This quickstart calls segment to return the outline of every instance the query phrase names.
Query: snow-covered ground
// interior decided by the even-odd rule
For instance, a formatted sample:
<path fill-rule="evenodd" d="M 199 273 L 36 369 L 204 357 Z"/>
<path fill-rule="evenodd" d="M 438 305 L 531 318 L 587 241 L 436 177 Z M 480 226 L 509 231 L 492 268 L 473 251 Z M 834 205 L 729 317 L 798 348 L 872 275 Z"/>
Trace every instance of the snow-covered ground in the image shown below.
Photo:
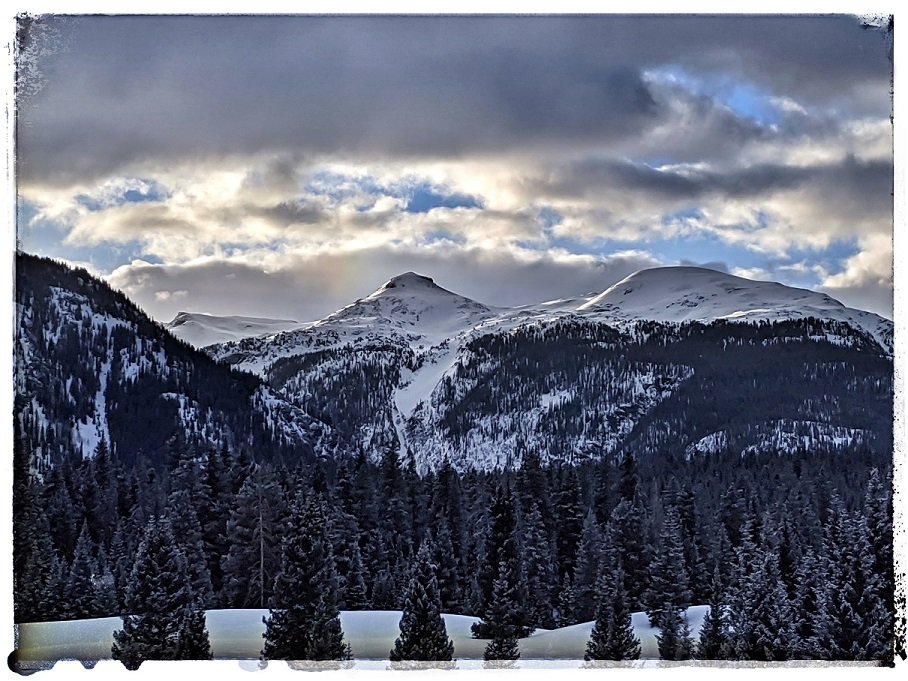
<path fill-rule="evenodd" d="M 21 661 L 46 662 L 69 659 L 88 660 L 110 659 L 113 632 L 122 627 L 120 617 L 64 622 L 18 624 L 18 656 Z M 399 611 L 341 612 L 341 624 L 354 656 L 354 667 L 360 669 L 386 669 L 389 653 L 399 633 L 398 625 L 401 615 Z M 257 660 L 260 655 L 266 610 L 246 609 L 242 610 L 212 610 L 207 613 L 207 624 L 214 658 L 225 660 Z M 519 641 L 522 667 L 576 667 L 581 664 L 593 623 L 589 622 L 553 630 L 537 630 L 533 635 Z M 448 634 L 452 639 L 458 668 L 480 668 L 486 641 L 471 638 L 471 625 L 478 620 L 474 617 L 444 614 Z M 657 630 L 650 627 L 645 613 L 634 613 L 631 620 L 641 643 L 641 659 L 658 659 Z M 697 636 L 708 606 L 693 606 L 686 611 L 692 633 Z"/>

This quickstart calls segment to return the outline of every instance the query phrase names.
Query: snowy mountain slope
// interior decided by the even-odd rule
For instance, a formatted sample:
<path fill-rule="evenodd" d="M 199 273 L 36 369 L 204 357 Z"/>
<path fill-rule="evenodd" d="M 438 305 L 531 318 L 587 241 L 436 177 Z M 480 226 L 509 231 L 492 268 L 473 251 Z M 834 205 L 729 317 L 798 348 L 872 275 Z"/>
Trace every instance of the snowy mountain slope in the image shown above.
<path fill-rule="evenodd" d="M 577 311 L 585 315 L 602 314 L 604 319 L 614 321 L 630 321 L 643 319 L 664 322 L 709 322 L 723 320 L 745 322 L 790 320 L 810 317 L 847 323 L 868 333 L 891 355 L 892 351 L 892 322 L 872 313 L 849 308 L 826 294 L 787 286 L 775 282 L 755 281 L 708 269 L 693 267 L 664 267 L 643 270 L 629 276 L 577 307 Z"/>
<path fill-rule="evenodd" d="M 174 336 L 198 348 L 213 344 L 239 340 L 243 338 L 274 334 L 281 331 L 290 331 L 303 325 L 299 322 L 286 319 L 275 319 L 235 316 L 216 316 L 199 313 L 179 312 L 172 320 L 164 325 Z"/>
<path fill-rule="evenodd" d="M 53 261 L 17 254 L 15 377 L 17 400 L 15 412 L 16 436 L 32 454 L 33 466 L 40 471 L 65 458 L 91 457 L 102 440 L 122 462 L 129 464 L 144 456 L 153 464 L 164 458 L 177 426 L 184 440 L 200 447 L 256 448 L 265 457 L 281 452 L 297 456 L 311 452 L 314 440 L 327 436 L 330 429 L 276 395 L 253 376 L 235 372 L 177 340 L 122 295 L 82 270 L 72 270 Z"/>
<path fill-rule="evenodd" d="M 391 279 L 373 293 L 305 327 L 268 336 L 225 343 L 206 349 L 213 357 L 262 376 L 266 375 L 269 367 L 282 358 L 349 345 L 360 347 L 391 345 L 417 352 L 426 351 L 433 346 L 463 334 L 495 314 L 493 309 L 440 287 L 431 278 L 408 272 Z"/>
<path fill-rule="evenodd" d="M 736 363 L 765 362 L 785 345 L 791 372 L 809 382 L 775 399 L 779 409 L 761 408 L 750 415 L 776 424 L 788 419 L 818 424 L 806 438 L 844 448 L 859 442 L 840 433 L 869 431 L 859 441 L 873 440 L 874 416 L 855 416 L 838 423 L 845 413 L 861 413 L 855 389 L 836 405 L 816 413 L 822 377 L 808 363 L 821 346 L 840 347 L 847 362 L 850 352 L 891 355 L 892 322 L 870 313 L 849 309 L 826 295 L 769 282 L 756 282 L 701 268 L 678 267 L 642 270 L 601 293 L 512 308 L 491 308 L 437 286 L 431 279 L 411 272 L 395 277 L 373 293 L 321 320 L 294 330 L 207 347 L 213 357 L 258 374 L 298 408 L 336 426 L 350 449 L 362 448 L 376 457 L 393 444 L 419 458 L 419 467 L 433 467 L 446 459 L 463 468 L 517 464 L 527 447 L 540 451 L 544 459 L 582 460 L 617 452 L 637 439 L 672 442 L 672 436 L 652 432 L 657 407 L 669 418 L 690 421 L 694 413 L 669 416 L 673 402 L 691 380 L 702 389 L 743 395 L 758 390 L 758 381 L 779 382 L 770 363 L 768 373 L 758 369 L 741 389 L 723 384 L 722 372 Z M 803 436 L 770 436 L 730 415 L 737 451 L 805 445 Z M 681 445 L 699 451 L 698 441 L 731 425 L 717 422 L 709 431 L 694 427 Z M 861 391 L 889 385 L 886 376 L 861 378 Z M 723 352 L 714 365 L 702 365 L 719 348 Z M 704 396 L 686 396 L 684 404 L 708 399 Z"/>

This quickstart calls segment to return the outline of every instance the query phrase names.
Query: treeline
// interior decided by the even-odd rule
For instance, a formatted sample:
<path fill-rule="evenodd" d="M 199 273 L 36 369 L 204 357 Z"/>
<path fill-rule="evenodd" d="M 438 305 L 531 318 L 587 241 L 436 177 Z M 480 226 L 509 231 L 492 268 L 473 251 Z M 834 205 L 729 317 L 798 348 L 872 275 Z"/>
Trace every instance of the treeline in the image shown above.
<path fill-rule="evenodd" d="M 90 459 L 63 462 L 41 479 L 30 472 L 28 452 L 16 447 L 14 486 L 15 621 L 64 620 L 135 613 L 137 588 L 169 565 L 182 565 L 179 580 L 191 586 L 186 612 L 215 608 L 272 608 L 273 614 L 301 606 L 294 601 L 316 577 L 293 573 L 293 542 L 300 540 L 303 513 L 318 514 L 324 541 L 319 560 L 309 544 L 295 551 L 335 594 L 324 611 L 404 609 L 420 549 L 433 567 L 441 611 L 480 616 L 475 635 L 502 641 L 502 651 L 533 630 L 596 620 L 598 632 L 616 633 L 629 612 L 646 610 L 668 638 L 665 656 L 694 655 L 696 647 L 686 642 L 683 607 L 711 603 L 703 651 L 711 659 L 892 659 L 894 614 L 890 463 L 869 451 L 844 452 L 834 459 L 805 452 L 782 456 L 704 457 L 692 462 L 657 462 L 629 455 L 578 466 L 543 466 L 531 451 L 518 471 L 458 472 L 449 465 L 422 477 L 392 449 L 377 463 L 363 455 L 284 468 L 223 449 L 199 452 L 176 437 L 171 440 L 165 472 L 142 464 L 127 468 L 102 443 Z M 142 541 L 163 524 L 176 555 L 147 572 Z M 607 641 L 590 652 L 614 650 Z"/>

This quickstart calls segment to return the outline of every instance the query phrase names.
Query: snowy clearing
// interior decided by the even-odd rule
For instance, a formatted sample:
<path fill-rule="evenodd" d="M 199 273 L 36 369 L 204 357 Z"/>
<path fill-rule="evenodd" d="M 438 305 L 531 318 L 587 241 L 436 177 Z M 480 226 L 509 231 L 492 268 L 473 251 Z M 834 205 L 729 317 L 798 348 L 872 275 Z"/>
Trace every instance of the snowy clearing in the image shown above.
<path fill-rule="evenodd" d="M 24 662 L 51 662 L 70 659 L 87 660 L 109 659 L 113 632 L 122 627 L 120 617 L 76 621 L 18 624 L 18 659 Z M 388 664 L 388 655 L 399 633 L 400 611 L 343 611 L 340 618 L 346 639 L 352 648 L 356 669 L 385 669 Z M 207 622 L 214 659 L 229 660 L 258 660 L 263 640 L 264 622 L 268 609 L 208 610 Z M 593 622 L 588 622 L 553 630 L 537 630 L 532 636 L 519 640 L 522 667 L 575 666 L 581 664 Z M 460 669 L 480 668 L 486 641 L 472 638 L 470 626 L 479 618 L 447 613 L 444 617 L 449 635 L 454 643 L 454 655 Z M 632 620 L 635 631 L 641 642 L 641 659 L 659 659 L 655 633 L 644 613 L 633 613 Z M 708 606 L 692 606 L 686 611 L 692 634 L 697 636 Z"/>

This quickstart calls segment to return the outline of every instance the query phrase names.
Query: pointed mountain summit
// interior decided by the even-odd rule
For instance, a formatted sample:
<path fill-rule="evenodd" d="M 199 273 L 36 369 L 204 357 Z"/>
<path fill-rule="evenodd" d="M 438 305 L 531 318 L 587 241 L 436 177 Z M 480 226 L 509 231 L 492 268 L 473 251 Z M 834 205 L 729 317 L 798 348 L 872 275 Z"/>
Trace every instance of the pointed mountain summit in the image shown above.
<path fill-rule="evenodd" d="M 315 324 L 313 328 L 333 328 L 341 326 L 348 332 L 358 330 L 379 333 L 396 333 L 407 339 L 410 344 L 431 345 L 471 328 L 493 313 L 487 306 L 438 286 L 432 278 L 412 272 L 406 272 L 392 278 L 371 294 L 341 309 Z"/>

